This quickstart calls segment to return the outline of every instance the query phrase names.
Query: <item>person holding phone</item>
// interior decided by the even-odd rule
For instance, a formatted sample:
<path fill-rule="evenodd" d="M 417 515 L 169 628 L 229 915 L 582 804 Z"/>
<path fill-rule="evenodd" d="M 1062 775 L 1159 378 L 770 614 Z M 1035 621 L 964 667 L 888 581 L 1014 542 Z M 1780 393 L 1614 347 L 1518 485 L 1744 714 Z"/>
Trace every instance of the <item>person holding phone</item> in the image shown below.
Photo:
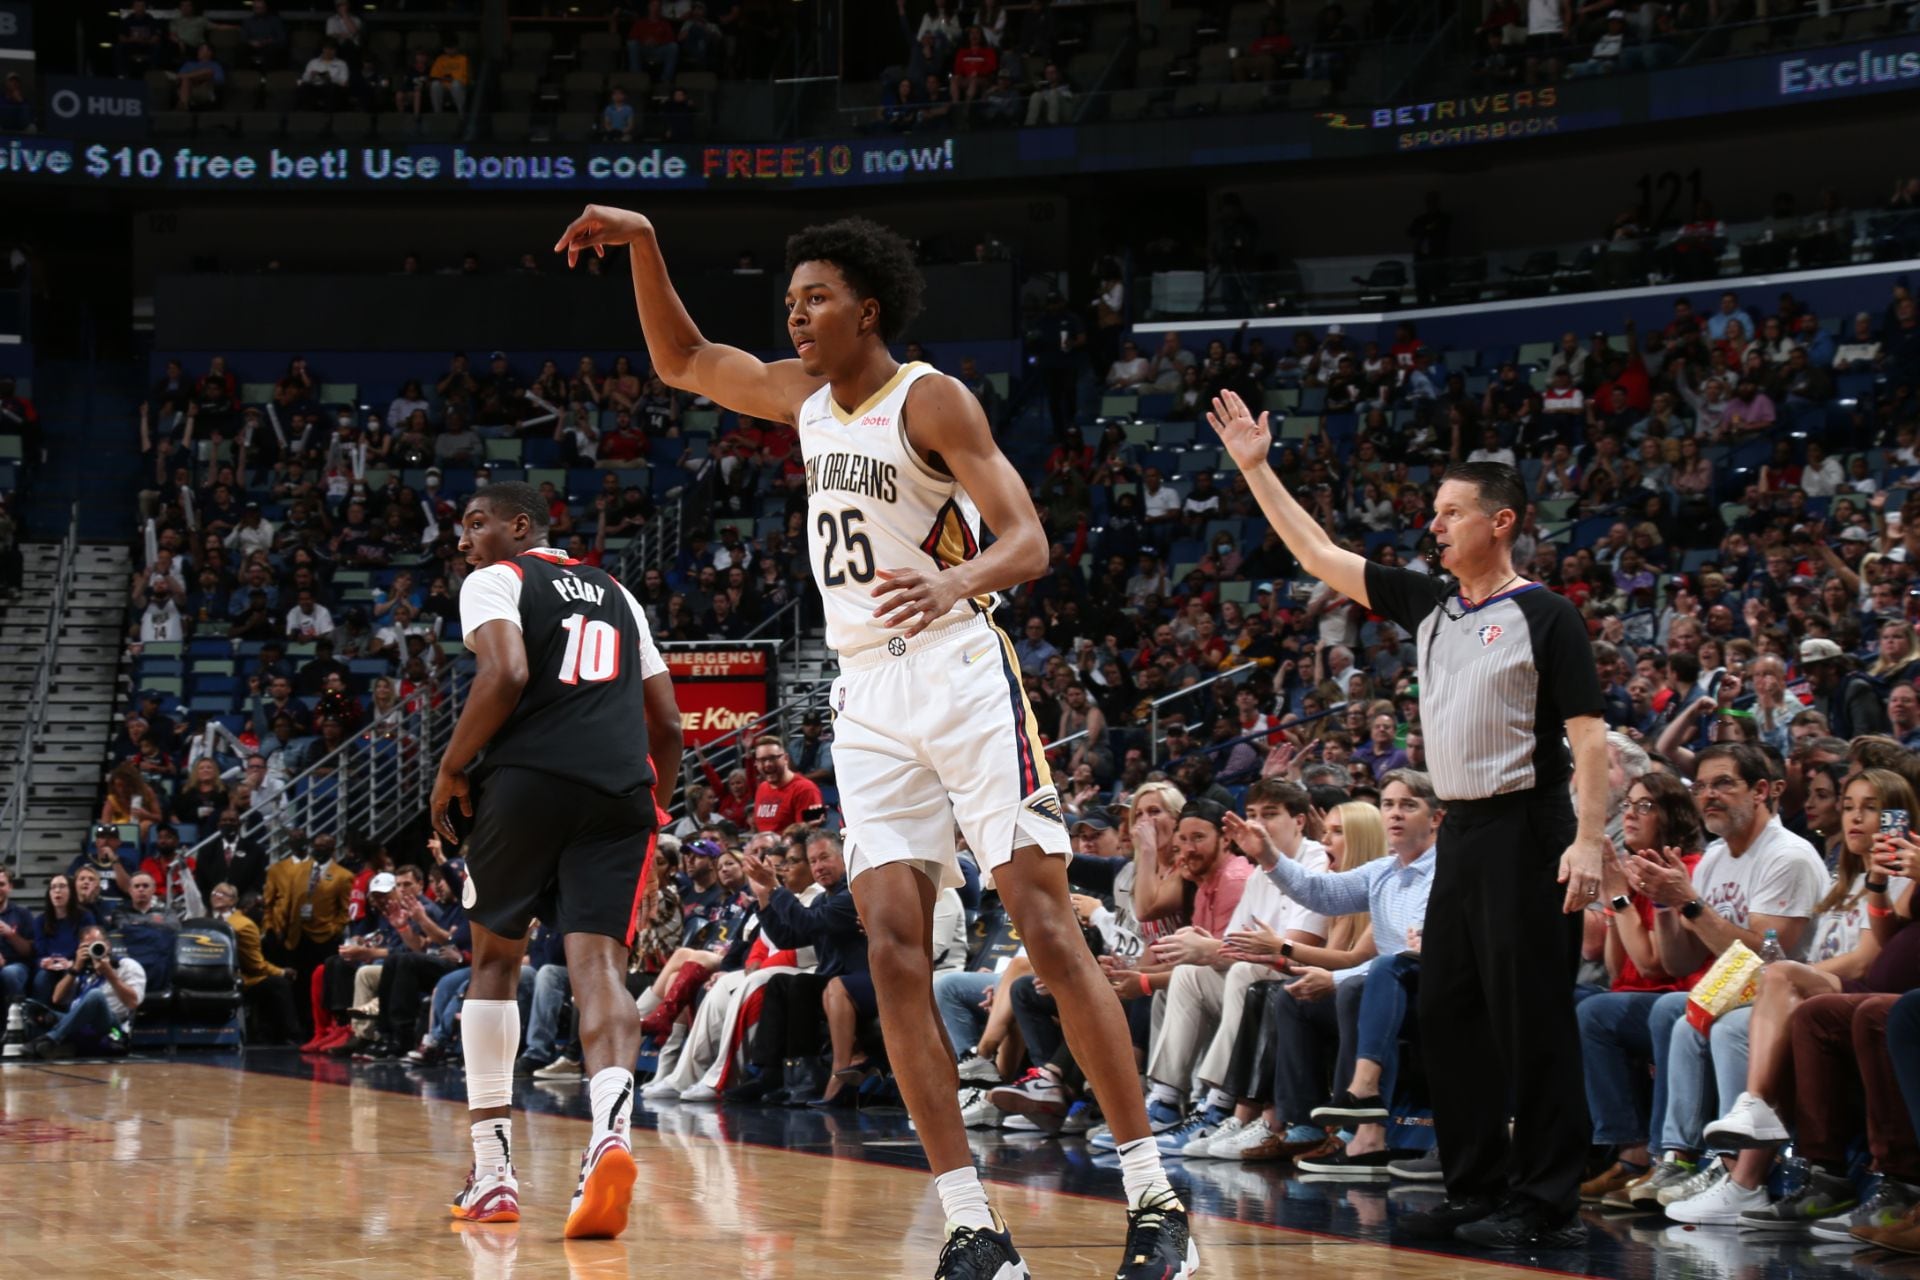
<path fill-rule="evenodd" d="M 1902 946 L 1889 946 L 1894 931 L 1870 927 L 1894 916 L 1887 902 L 1897 896 L 1911 913 L 1911 881 L 1895 880 L 1916 800 L 1907 780 L 1889 770 L 1867 769 L 1849 781 L 1842 796 L 1843 848 L 1834 885 L 1816 908 L 1814 940 L 1807 964 L 1779 960 L 1764 967 L 1750 1022 L 1747 1086 L 1725 1116 L 1705 1127 L 1704 1138 L 1713 1149 L 1738 1151 L 1726 1180 L 1703 1194 L 1667 1207 L 1668 1217 L 1693 1225 L 1738 1225 L 1773 1230 L 1839 1216 L 1855 1203 L 1844 1134 L 1832 1148 L 1821 1141 L 1826 1126 L 1809 1126 L 1798 1152 L 1814 1166 L 1804 1187 L 1778 1203 L 1771 1203 L 1766 1183 L 1777 1147 L 1791 1138 L 1787 1119 L 1801 1114 L 1803 1093 L 1789 1064 L 1799 1062 L 1792 1026 L 1803 1003 L 1820 996 L 1845 995 L 1860 1001 L 1873 994 L 1904 991 L 1920 981 L 1920 932 Z"/>

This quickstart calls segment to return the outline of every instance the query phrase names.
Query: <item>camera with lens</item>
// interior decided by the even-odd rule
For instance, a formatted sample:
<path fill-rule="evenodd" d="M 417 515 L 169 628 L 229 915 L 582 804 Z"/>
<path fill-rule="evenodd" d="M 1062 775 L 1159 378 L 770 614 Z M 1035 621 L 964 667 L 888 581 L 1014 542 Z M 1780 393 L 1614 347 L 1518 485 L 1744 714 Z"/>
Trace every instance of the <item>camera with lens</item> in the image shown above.
<path fill-rule="evenodd" d="M 108 958 L 110 951 L 109 943 L 100 939 L 94 939 L 83 947 L 82 956 L 85 964 L 90 967 Z"/>

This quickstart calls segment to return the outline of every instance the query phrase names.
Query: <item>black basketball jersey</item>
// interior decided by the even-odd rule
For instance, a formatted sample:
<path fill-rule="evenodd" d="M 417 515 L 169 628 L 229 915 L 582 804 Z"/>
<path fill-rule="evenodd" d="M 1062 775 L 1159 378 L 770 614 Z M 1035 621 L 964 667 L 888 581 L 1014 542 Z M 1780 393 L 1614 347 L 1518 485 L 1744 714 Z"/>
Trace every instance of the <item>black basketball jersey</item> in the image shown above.
<path fill-rule="evenodd" d="M 621 584 L 604 571 L 549 548 L 536 548 L 473 573 L 460 587 L 461 624 L 469 643 L 476 628 L 496 618 L 513 622 L 523 632 L 529 679 L 512 714 L 487 746 L 472 772 L 476 778 L 499 767 L 514 766 L 562 776 L 615 796 L 653 785 L 655 777 L 648 754 L 643 681 L 665 670 L 642 613 Z"/>

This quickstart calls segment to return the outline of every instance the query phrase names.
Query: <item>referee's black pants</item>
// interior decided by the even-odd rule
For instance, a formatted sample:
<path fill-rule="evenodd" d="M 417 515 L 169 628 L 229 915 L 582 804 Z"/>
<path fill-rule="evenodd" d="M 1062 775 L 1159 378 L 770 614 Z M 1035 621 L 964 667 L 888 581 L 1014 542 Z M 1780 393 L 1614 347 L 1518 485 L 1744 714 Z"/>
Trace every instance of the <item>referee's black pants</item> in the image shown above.
<path fill-rule="evenodd" d="M 1575 1211 L 1590 1135 L 1573 992 L 1582 936 L 1582 916 L 1563 914 L 1564 888 L 1556 882 L 1559 859 L 1577 831 L 1570 795 L 1563 786 L 1482 800 L 1447 802 L 1424 927 L 1418 1011 L 1438 1143 L 1449 1197 L 1526 1198 L 1555 1210 Z"/>

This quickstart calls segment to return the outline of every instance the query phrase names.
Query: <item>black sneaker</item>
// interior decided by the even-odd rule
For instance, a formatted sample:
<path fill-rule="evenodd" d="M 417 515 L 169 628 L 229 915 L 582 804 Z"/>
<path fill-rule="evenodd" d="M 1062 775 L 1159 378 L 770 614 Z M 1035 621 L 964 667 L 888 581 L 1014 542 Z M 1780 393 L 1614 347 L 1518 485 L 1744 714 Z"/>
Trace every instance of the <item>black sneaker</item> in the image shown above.
<path fill-rule="evenodd" d="M 1587 1229 L 1576 1213 L 1555 1210 L 1533 1203 L 1513 1202 L 1492 1215 L 1460 1226 L 1454 1232 L 1455 1240 L 1492 1250 L 1542 1250 L 1577 1248 L 1587 1243 Z"/>
<path fill-rule="evenodd" d="M 723 1100 L 729 1103 L 754 1103 L 762 1101 L 770 1094 L 782 1088 L 782 1082 L 771 1073 L 764 1071 L 727 1089 L 723 1093 Z"/>
<path fill-rule="evenodd" d="M 523 1054 L 515 1060 L 513 1073 L 516 1078 L 530 1077 L 538 1070 L 548 1065 L 548 1061 Z"/>
<path fill-rule="evenodd" d="M 994 1212 L 993 1219 L 998 1230 L 981 1230 L 958 1225 L 951 1229 L 936 1265 L 934 1280 L 1030 1280 L 1030 1273 L 1014 1246 L 1003 1221 Z"/>
<path fill-rule="evenodd" d="M 1173 1191 L 1169 1188 L 1128 1213 L 1129 1223 L 1122 1262 L 1116 1273 L 1116 1280 L 1187 1280 L 1198 1272 L 1199 1250 L 1190 1235 L 1187 1211 Z"/>
<path fill-rule="evenodd" d="M 1351 1180 L 1386 1180 L 1392 1176 L 1389 1164 L 1398 1158 L 1398 1154 L 1389 1150 L 1381 1150 L 1352 1156 L 1342 1151 L 1335 1151 L 1327 1155 L 1303 1158 L 1296 1161 L 1296 1168 L 1303 1174 Z"/>
<path fill-rule="evenodd" d="M 1313 1124 L 1330 1126 L 1339 1121 L 1384 1124 L 1391 1116 L 1381 1096 L 1357 1097 L 1344 1089 L 1337 1093 L 1330 1104 L 1317 1107 L 1312 1111 L 1310 1118 Z"/>
<path fill-rule="evenodd" d="M 1500 1203 L 1492 1197 L 1465 1197 L 1458 1199 L 1449 1199 L 1434 1208 L 1397 1217 L 1394 1224 L 1398 1233 L 1420 1240 L 1452 1240 L 1457 1228 L 1490 1217 L 1499 1211 Z"/>
<path fill-rule="evenodd" d="M 39 1060 L 63 1060 L 75 1058 L 78 1050 L 70 1041 L 56 1040 L 44 1036 L 33 1042 L 31 1048 L 32 1056 Z"/>

